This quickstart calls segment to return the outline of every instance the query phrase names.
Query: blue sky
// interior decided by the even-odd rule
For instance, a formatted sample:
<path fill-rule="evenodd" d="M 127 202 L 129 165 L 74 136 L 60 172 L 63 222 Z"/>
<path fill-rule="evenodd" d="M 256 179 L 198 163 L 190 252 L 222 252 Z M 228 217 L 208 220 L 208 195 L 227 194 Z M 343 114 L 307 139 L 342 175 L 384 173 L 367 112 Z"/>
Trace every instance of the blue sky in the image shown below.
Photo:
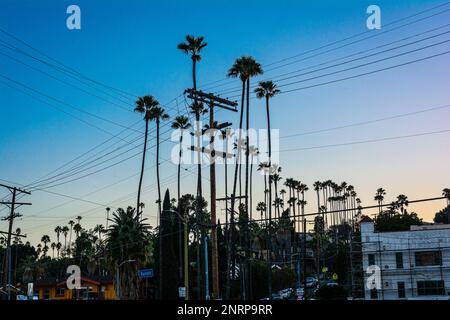
<path fill-rule="evenodd" d="M 189 59 L 176 49 L 176 45 L 188 34 L 204 35 L 208 43 L 198 70 L 199 86 L 224 78 L 234 59 L 242 55 L 253 55 L 264 67 L 279 60 L 366 31 L 367 5 L 376 4 L 381 8 L 383 25 L 438 5 L 445 1 L 166 1 L 4 1 L 0 2 L 0 27 L 52 57 L 96 80 L 136 95 L 153 94 L 163 103 L 169 102 L 191 84 Z M 0 46 L 1 52 L 102 97 L 93 97 L 12 60 L 3 55 L 0 59 L 1 74 L 64 101 L 65 105 L 49 101 L 73 116 L 61 112 L 4 85 L 5 78 L 0 78 L 1 115 L 0 120 L 0 178 L 26 185 L 110 137 L 105 131 L 116 134 L 124 128 L 139 121 L 139 116 L 121 108 L 133 108 L 132 101 L 93 90 L 17 52 Z M 448 87 L 450 66 L 448 55 L 364 77 L 282 95 L 274 99 L 272 105 L 272 126 L 280 129 L 281 136 L 333 127 L 421 110 L 450 103 Z M 317 180 L 331 179 L 339 182 L 344 180 L 353 185 L 366 205 L 372 205 L 374 191 L 381 186 L 388 190 L 388 201 L 402 192 L 412 199 L 437 196 L 450 180 L 448 134 L 438 134 L 428 136 L 375 143 L 280 153 L 283 177 L 294 177 L 310 185 Z M 449 129 L 449 107 L 436 111 L 344 129 L 283 139 L 280 143 L 280 150 L 310 147 Z M 34 240 L 81 213 L 86 228 L 104 222 L 104 209 L 99 205 L 69 199 L 36 190 L 29 199 L 34 206 L 20 209 L 24 216 L 17 224 Z M 49 190 L 116 207 L 133 204 L 139 166 L 138 156 L 108 170 Z M 338 50 L 270 71 L 260 78 L 269 78 L 372 48 L 446 24 L 450 13 L 446 12 L 431 18 Z M 154 156 L 150 152 L 144 184 L 148 187 L 144 195 L 147 217 L 156 222 Z M 342 77 L 449 50 L 448 43 L 359 70 L 347 71 Z M 81 30 L 67 30 L 66 25 L 66 7 L 75 3 L 81 7 Z M 252 127 L 265 128 L 263 103 L 252 99 Z M 174 196 L 174 164 L 164 162 L 162 168 L 163 188 L 170 187 Z M 428 221 L 444 203 L 433 203 L 413 207 Z M 185 108 L 183 98 L 168 105 L 172 115 Z M 188 171 L 183 181 L 183 189 L 188 192 L 195 181 Z M 1 33 L 0 38 L 38 56 L 40 55 Z M 227 80 L 212 91 L 239 86 L 238 80 Z M 120 137 L 132 140 L 138 146 L 142 139 L 131 130 Z M 341 77 L 334 76 L 285 87 L 289 89 Z M 70 108 L 69 105 L 105 118 L 117 124 L 109 123 Z M 162 145 L 162 157 L 168 159 L 173 144 L 167 142 Z M 255 197 L 260 197 L 262 178 L 256 176 Z M 236 123 L 236 117 L 220 112 L 218 118 Z M 427 45 L 448 39 L 448 34 L 426 41 Z M 314 197 L 311 193 L 309 211 L 315 210 Z M 419 17 L 423 17 L 450 8 L 446 6 Z M 389 25 L 369 35 L 389 30 Z M 133 130 L 141 130 L 144 123 L 138 123 Z M 112 202 L 130 194 L 128 199 Z M 102 129 L 86 125 L 80 119 Z"/>

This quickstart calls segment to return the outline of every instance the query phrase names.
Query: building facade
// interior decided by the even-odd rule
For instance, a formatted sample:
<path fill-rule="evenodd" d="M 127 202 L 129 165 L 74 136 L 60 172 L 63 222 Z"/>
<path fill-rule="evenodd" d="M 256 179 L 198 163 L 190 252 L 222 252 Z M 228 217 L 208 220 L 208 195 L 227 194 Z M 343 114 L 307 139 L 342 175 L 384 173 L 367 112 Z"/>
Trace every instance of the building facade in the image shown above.
<path fill-rule="evenodd" d="M 365 295 L 365 300 L 393 300 L 400 299 L 411 300 L 450 299 L 450 225 L 435 225 L 413 226 L 408 231 L 390 232 L 375 232 L 373 220 L 367 219 L 361 222 L 361 237 Z"/>

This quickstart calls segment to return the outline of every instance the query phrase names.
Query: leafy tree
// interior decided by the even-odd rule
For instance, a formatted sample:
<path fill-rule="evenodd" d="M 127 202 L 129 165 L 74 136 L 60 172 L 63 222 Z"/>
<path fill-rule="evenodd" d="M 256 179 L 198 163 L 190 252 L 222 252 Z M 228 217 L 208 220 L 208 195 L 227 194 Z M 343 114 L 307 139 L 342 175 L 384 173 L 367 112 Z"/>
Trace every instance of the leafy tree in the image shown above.
<path fill-rule="evenodd" d="M 121 208 L 117 209 L 110 221 L 112 223 L 107 231 L 106 247 L 107 259 L 112 272 L 115 274 L 114 280 L 117 294 L 120 299 L 130 299 L 134 300 L 139 298 L 139 282 L 137 270 L 148 262 L 150 255 L 148 244 L 149 242 L 149 227 L 136 211 L 133 207 L 128 207 L 126 211 Z"/>
<path fill-rule="evenodd" d="M 409 213 L 404 208 L 402 213 L 397 212 L 394 208 L 391 208 L 386 211 L 384 211 L 377 216 L 375 222 L 375 230 L 379 232 L 398 231 L 405 231 L 409 230 L 411 225 L 422 225 L 423 223 L 422 219 L 418 217 L 418 216 L 415 212 Z"/>
<path fill-rule="evenodd" d="M 436 213 L 434 219 L 432 220 L 436 223 L 449 224 L 450 206 L 447 206 L 447 207 L 443 209 Z"/>

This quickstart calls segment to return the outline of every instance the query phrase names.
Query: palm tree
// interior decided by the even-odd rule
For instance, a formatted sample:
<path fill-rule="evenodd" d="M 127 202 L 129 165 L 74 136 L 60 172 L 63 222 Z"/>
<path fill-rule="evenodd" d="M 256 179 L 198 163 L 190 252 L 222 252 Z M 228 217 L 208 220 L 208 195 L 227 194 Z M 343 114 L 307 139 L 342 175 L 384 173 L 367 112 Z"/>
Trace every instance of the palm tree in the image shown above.
<path fill-rule="evenodd" d="M 204 40 L 203 36 L 196 37 L 192 35 L 185 36 L 186 42 L 182 42 L 178 44 L 177 48 L 183 52 L 191 57 L 192 63 L 192 72 L 193 86 L 195 92 L 197 88 L 196 75 L 196 65 L 201 59 L 200 52 L 208 45 Z"/>
<path fill-rule="evenodd" d="M 251 156 L 250 163 L 250 183 L 249 181 L 250 187 L 250 194 L 249 192 L 250 199 L 249 204 L 250 218 L 251 221 L 252 217 L 252 213 L 253 209 L 252 205 L 253 197 L 253 191 L 252 193 L 253 187 L 252 183 L 253 181 L 253 167 L 254 157 L 258 155 L 259 153 L 259 149 L 254 146 L 250 146 L 250 147 L 249 151 Z"/>
<path fill-rule="evenodd" d="M 67 237 L 69 230 L 70 229 L 66 226 L 65 226 L 63 227 L 62 227 L 61 231 L 64 237 L 64 248 L 68 247 L 67 246 Z"/>
<path fill-rule="evenodd" d="M 269 162 L 268 160 L 269 168 L 272 164 L 272 158 L 271 137 L 271 133 L 270 110 L 270 99 L 277 95 L 280 91 L 275 84 L 271 81 L 263 81 L 259 82 L 259 86 L 255 89 L 256 96 L 260 99 L 265 98 L 266 104 L 266 116 L 267 120 L 268 140 L 268 152 Z M 269 194 L 271 194 L 271 185 L 269 182 Z M 269 214 L 270 216 L 270 209 Z"/>
<path fill-rule="evenodd" d="M 60 234 L 62 232 L 62 228 L 59 226 L 57 226 L 54 230 L 57 236 L 57 242 L 59 242 Z"/>
<path fill-rule="evenodd" d="M 102 224 L 98 224 L 94 227 L 93 231 L 98 234 L 98 238 L 101 242 L 102 238 L 102 235 L 105 231 L 105 229 Z"/>
<path fill-rule="evenodd" d="M 164 121 L 169 119 L 169 116 L 159 104 L 155 99 L 156 104 L 149 111 L 149 120 L 156 122 L 156 153 L 156 167 L 158 194 L 158 209 L 159 217 L 161 214 L 161 196 L 160 185 L 159 164 L 159 154 L 160 142 L 159 144 L 160 138 L 160 121 Z"/>
<path fill-rule="evenodd" d="M 409 203 L 408 199 L 409 198 L 405 195 L 402 194 L 397 197 L 397 204 L 400 209 L 400 210 L 402 214 L 406 213 L 406 211 L 405 207 L 407 207 Z"/>
<path fill-rule="evenodd" d="M 442 195 L 447 198 L 447 205 L 450 205 L 450 188 L 444 188 L 442 191 Z"/>
<path fill-rule="evenodd" d="M 52 257 L 54 260 L 54 252 L 56 247 L 56 243 L 54 242 L 52 242 L 50 246 L 52 250 Z"/>
<path fill-rule="evenodd" d="M 58 259 L 60 256 L 60 252 L 62 245 L 62 243 L 61 242 L 57 242 L 56 244 L 57 254 Z"/>
<path fill-rule="evenodd" d="M 142 114 L 145 122 L 144 146 L 143 150 L 141 167 L 140 178 L 138 188 L 137 200 L 136 205 L 137 214 L 141 214 L 140 209 L 140 200 L 142 184 L 145 164 L 145 159 L 147 147 L 148 135 L 148 129 L 150 117 L 150 111 L 155 107 L 159 106 L 158 102 L 154 97 L 150 95 L 145 95 L 147 96 L 139 97 L 135 104 L 134 111 Z"/>
<path fill-rule="evenodd" d="M 207 45 L 203 36 L 196 37 L 192 35 L 185 36 L 186 42 L 182 42 L 178 44 L 177 48 L 187 55 L 190 55 L 192 62 L 192 75 L 194 95 L 194 104 L 190 107 L 195 114 L 196 124 L 196 129 L 197 131 L 201 130 L 200 121 L 200 116 L 204 110 L 202 104 L 197 102 L 197 87 L 196 68 L 197 62 L 201 61 L 201 57 L 200 53 Z M 197 132 L 196 137 L 196 144 L 199 149 L 197 152 L 197 168 L 198 172 L 197 181 L 197 198 L 202 199 L 201 157 L 200 142 L 200 132 Z M 201 213 L 200 212 L 200 207 L 196 208 L 197 214 Z M 197 203 L 201 203 L 198 200 Z"/>
<path fill-rule="evenodd" d="M 184 116 L 177 116 L 171 126 L 175 130 L 179 130 L 180 135 L 179 142 L 179 155 L 177 173 L 177 199 L 179 220 L 179 230 L 183 230 L 182 227 L 182 215 L 180 200 L 181 200 L 181 170 L 182 152 L 182 148 L 184 131 L 191 127 L 188 117 Z M 179 256 L 180 265 L 182 267 L 182 256 L 183 254 L 182 245 L 184 237 L 183 233 L 185 230 L 179 233 L 179 252 L 180 258 Z M 182 277 L 182 268 L 180 267 L 180 280 Z M 183 218 L 187 220 L 187 216 Z"/>
<path fill-rule="evenodd" d="M 260 211 L 261 220 L 263 220 L 263 216 L 266 210 L 266 203 L 264 202 L 259 202 L 256 207 L 256 209 L 259 213 Z"/>
<path fill-rule="evenodd" d="M 45 257 L 47 252 L 48 252 L 49 247 L 47 245 L 50 241 L 51 243 L 50 237 L 47 235 L 43 235 L 41 238 L 41 242 L 45 243 L 44 244 L 43 249 L 42 247 L 43 256 Z"/>
<path fill-rule="evenodd" d="M 69 244 L 67 250 L 68 254 L 70 254 L 71 248 L 70 250 L 71 246 L 71 239 L 72 235 L 73 227 L 75 223 L 73 220 L 70 220 L 68 223 L 70 227 L 69 240 Z"/>
<path fill-rule="evenodd" d="M 189 123 L 189 119 L 185 116 L 177 116 L 171 126 L 173 130 L 179 130 L 180 132 L 179 145 L 179 157 L 178 162 L 177 181 L 178 203 L 179 206 L 181 195 L 181 171 L 182 151 L 183 135 L 184 131 L 190 128 L 191 124 Z M 179 209 L 180 211 L 180 206 Z"/>
<path fill-rule="evenodd" d="M 114 213 L 111 220 L 112 224 L 107 231 L 106 248 L 107 258 L 111 263 L 115 271 L 116 275 L 114 283 L 117 295 L 120 299 L 131 299 L 135 300 L 139 298 L 139 282 L 137 270 L 148 262 L 149 254 L 149 250 L 145 245 L 149 240 L 148 225 L 143 222 L 147 219 L 141 219 L 134 208 L 128 207 L 126 211 L 120 208 Z"/>
<path fill-rule="evenodd" d="M 75 231 L 77 239 L 78 239 L 80 232 L 82 229 L 81 224 L 78 223 L 74 225 L 73 230 Z"/>
<path fill-rule="evenodd" d="M 386 196 L 386 191 L 382 188 L 378 188 L 374 197 L 374 200 L 378 202 L 379 208 L 379 213 L 383 212 L 382 211 L 382 205 L 384 198 L 385 194 Z"/>

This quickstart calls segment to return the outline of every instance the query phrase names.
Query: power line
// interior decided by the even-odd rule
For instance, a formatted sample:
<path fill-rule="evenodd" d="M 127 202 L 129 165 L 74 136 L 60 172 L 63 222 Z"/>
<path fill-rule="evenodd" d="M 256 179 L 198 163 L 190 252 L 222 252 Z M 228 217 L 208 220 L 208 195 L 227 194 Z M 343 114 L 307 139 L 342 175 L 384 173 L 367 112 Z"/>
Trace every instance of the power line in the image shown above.
<path fill-rule="evenodd" d="M 274 65 L 278 63 L 286 61 L 293 58 L 305 55 L 310 53 L 315 52 L 334 45 L 357 37 L 361 35 L 366 34 L 372 32 L 369 30 L 361 33 L 355 34 L 351 36 L 344 38 L 326 44 L 300 53 L 293 56 L 276 61 L 264 66 L 269 66 Z M 419 12 L 396 20 L 384 25 L 384 29 L 387 26 L 392 25 L 397 23 L 419 15 L 429 12 L 433 10 L 450 4 L 450 2 L 446 2 L 446 3 L 432 7 L 428 9 Z M 209 89 L 211 83 L 213 84 L 225 81 L 230 80 L 229 78 L 224 78 L 224 79 L 213 81 L 204 85 L 204 89 L 210 90 L 218 86 L 217 85 Z M 421 19 L 416 21 L 411 22 L 405 25 L 402 25 L 401 27 L 413 24 L 435 16 L 443 13 L 449 10 L 445 10 L 443 11 Z M 375 36 L 380 34 L 380 33 L 384 34 L 386 31 L 377 32 Z M 340 48 L 336 48 L 332 50 L 336 50 Z M 401 28 L 399 27 L 394 30 Z M 369 39 L 370 37 L 364 38 Z M 316 54 L 314 57 L 318 55 Z"/>
<path fill-rule="evenodd" d="M 431 135 L 436 134 L 441 134 L 450 132 L 450 129 L 444 129 L 446 130 L 433 131 L 414 134 L 382 138 L 365 140 L 333 144 L 316 146 L 300 148 L 296 148 L 286 149 L 278 151 L 278 152 L 288 152 L 304 150 L 320 149 L 334 147 L 353 145 L 378 142 L 384 141 L 388 141 L 415 137 Z"/>
<path fill-rule="evenodd" d="M 422 42 L 431 39 L 450 33 L 450 31 L 444 32 L 427 37 L 398 46 L 373 53 L 368 55 L 352 59 L 339 63 L 302 73 L 299 73 L 300 71 L 310 69 L 316 66 L 326 65 L 331 62 L 340 60 L 363 53 L 372 51 L 374 48 L 369 49 L 361 52 L 356 53 L 343 57 L 337 59 L 333 59 L 326 62 L 304 68 L 294 71 L 279 75 L 272 79 L 274 81 L 278 83 L 284 81 L 302 76 L 309 74 L 314 73 L 350 63 L 378 55 L 401 48 Z M 235 86 L 235 89 L 229 91 L 221 92 L 221 94 L 228 94 L 236 92 L 240 92 L 240 88 Z M 259 84 L 253 84 L 250 88 L 256 88 Z M 394 43 L 398 43 L 404 39 L 393 42 Z M 383 47 L 387 45 L 384 45 L 375 47 L 376 48 Z M 287 75 L 295 73 L 295 75 L 287 76 Z M 418 47 L 417 51 L 423 49 Z M 448 24 L 443 27 L 448 27 L 450 24 Z M 428 46 L 424 46 L 423 48 L 428 48 Z M 432 30 L 439 29 L 440 28 L 435 28 Z M 367 64 L 363 64 L 360 66 L 364 66 Z M 329 75 L 327 74 L 322 76 Z M 345 69 L 345 71 L 349 69 Z"/>
<path fill-rule="evenodd" d="M 66 106 L 72 109 L 76 110 L 80 112 L 88 115 L 92 117 L 103 121 L 126 129 L 128 129 L 126 130 L 138 131 L 130 127 L 127 127 L 121 124 L 90 112 L 75 106 L 58 98 L 56 98 L 52 96 L 41 91 L 35 89 L 25 84 L 15 80 L 3 74 L 0 74 L 0 78 L 1 77 L 15 84 L 25 88 L 31 91 L 47 98 L 58 103 Z"/>
<path fill-rule="evenodd" d="M 428 112 L 440 110 L 445 109 L 450 107 L 450 104 L 449 104 L 428 108 L 416 111 L 384 117 L 376 119 L 358 122 L 352 123 L 345 125 L 332 127 L 328 128 L 320 129 L 293 134 L 281 136 L 280 139 L 292 138 L 293 137 L 308 135 L 326 132 L 343 129 L 351 127 L 359 126 L 390 120 L 406 117 Z"/>

